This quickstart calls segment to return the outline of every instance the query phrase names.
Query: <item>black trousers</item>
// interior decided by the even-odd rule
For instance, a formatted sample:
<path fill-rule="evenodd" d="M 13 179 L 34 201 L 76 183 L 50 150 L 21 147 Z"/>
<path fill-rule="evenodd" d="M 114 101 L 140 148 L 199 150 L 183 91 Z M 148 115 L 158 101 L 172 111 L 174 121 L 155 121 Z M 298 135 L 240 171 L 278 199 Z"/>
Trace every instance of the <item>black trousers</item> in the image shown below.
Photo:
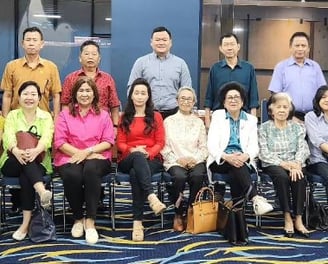
<path fill-rule="evenodd" d="M 199 191 L 202 186 L 206 172 L 206 168 L 205 163 L 198 163 L 194 168 L 190 169 L 186 169 L 180 166 L 172 166 L 168 171 L 172 178 L 172 186 L 170 195 L 173 203 L 177 203 L 176 202 L 180 195 L 184 191 L 186 183 L 188 183 L 190 188 L 190 192 L 188 202 L 188 206 L 191 206 L 194 201 L 198 191 Z M 177 208 L 175 208 L 175 213 L 180 215 L 184 215 L 182 204 Z"/>
<path fill-rule="evenodd" d="M 275 187 L 278 197 L 281 209 L 284 213 L 287 212 L 291 212 L 291 208 L 295 215 L 302 215 L 304 208 L 305 199 L 306 193 L 306 179 L 305 177 L 299 180 L 295 181 L 291 181 L 289 174 L 289 172 L 284 169 L 280 166 L 269 166 L 263 168 L 263 171 L 268 174 L 271 178 Z M 292 209 L 290 203 L 292 197 Z M 307 171 L 303 170 L 305 176 Z"/>
<path fill-rule="evenodd" d="M 241 166 L 243 167 L 238 168 L 233 166 L 226 162 L 222 163 L 224 164 L 219 165 L 215 162 L 213 162 L 209 167 L 212 173 L 227 173 L 229 176 L 229 182 L 228 182 L 230 186 L 231 196 L 232 198 L 236 198 L 245 195 L 249 188 L 252 184 L 251 177 L 251 172 L 248 166 L 246 165 Z M 248 198 L 251 199 L 257 194 L 256 188 L 252 188 Z"/>
<path fill-rule="evenodd" d="M 164 170 L 162 162 L 156 159 L 152 160 L 147 160 L 142 152 L 133 152 L 126 157 L 126 158 L 119 162 L 118 167 L 119 171 L 126 173 L 130 175 L 130 180 L 132 191 L 132 200 L 133 205 L 132 209 L 133 215 L 133 219 L 141 221 L 143 218 L 143 211 L 145 200 L 148 196 L 150 194 L 154 193 L 153 187 L 151 183 L 151 176 L 156 173 L 160 172 Z"/>
<path fill-rule="evenodd" d="M 61 178 L 62 178 L 66 197 L 72 210 L 74 219 L 77 220 L 84 218 L 83 204 L 85 203 L 86 207 L 86 218 L 96 219 L 96 215 L 101 189 L 101 182 L 102 177 L 109 173 L 111 169 L 111 165 L 109 160 L 101 159 L 89 159 L 91 160 L 86 160 L 79 164 L 73 163 L 68 163 L 58 167 L 58 171 Z"/>
<path fill-rule="evenodd" d="M 167 117 L 176 113 L 177 113 L 178 109 L 178 107 L 168 110 L 158 110 L 158 111 L 161 115 L 163 119 L 163 120 Z"/>
<path fill-rule="evenodd" d="M 328 202 L 328 163 L 324 162 L 317 162 L 319 163 L 312 164 L 308 166 L 308 171 L 321 176 L 324 181 L 323 183 L 326 189 L 326 194 L 327 200 Z"/>
<path fill-rule="evenodd" d="M 39 163 L 35 161 L 30 162 L 25 165 L 20 164 L 14 155 L 10 154 L 4 165 L 1 170 L 3 174 L 7 177 L 14 177 L 19 178 L 19 182 L 21 187 L 21 189 L 19 193 L 21 198 L 21 206 L 22 210 L 33 210 L 35 206 L 35 190 L 33 185 L 38 182 L 43 182 L 43 177 L 46 173 L 46 169 Z"/>

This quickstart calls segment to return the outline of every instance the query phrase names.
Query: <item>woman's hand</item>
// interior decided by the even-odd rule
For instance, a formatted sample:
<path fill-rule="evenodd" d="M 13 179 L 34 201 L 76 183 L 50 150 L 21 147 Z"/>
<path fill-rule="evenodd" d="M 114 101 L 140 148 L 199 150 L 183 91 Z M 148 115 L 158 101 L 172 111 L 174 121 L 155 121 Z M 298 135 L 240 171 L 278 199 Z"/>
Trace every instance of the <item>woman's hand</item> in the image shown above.
<path fill-rule="evenodd" d="M 83 149 L 85 150 L 80 150 L 76 152 L 76 153 L 72 155 L 69 162 L 71 163 L 75 163 L 78 164 L 85 160 L 90 155 L 90 151 L 87 149 Z"/>
<path fill-rule="evenodd" d="M 24 160 L 27 162 L 33 162 L 42 151 L 41 151 L 37 148 L 32 148 L 30 149 L 26 149 L 25 151 L 24 158 L 25 156 Z"/>
<path fill-rule="evenodd" d="M 27 161 L 26 151 L 24 150 L 22 150 L 16 147 L 13 147 L 11 151 L 11 152 L 16 158 L 18 160 L 20 164 L 25 165 L 26 165 Z"/>
<path fill-rule="evenodd" d="M 245 162 L 249 160 L 249 155 L 247 153 L 235 152 L 236 153 L 226 154 L 225 152 L 224 156 L 221 157 L 231 165 L 235 167 L 239 168 L 243 166 Z"/>
<path fill-rule="evenodd" d="M 304 174 L 303 174 L 302 170 L 297 169 L 293 168 L 291 170 L 290 168 L 289 174 L 291 178 L 292 181 L 294 182 L 303 178 L 304 178 Z"/>
<path fill-rule="evenodd" d="M 135 147 L 130 149 L 130 152 L 135 152 L 137 151 L 143 153 L 147 159 L 149 156 L 149 154 L 146 150 L 146 145 L 140 145 Z"/>

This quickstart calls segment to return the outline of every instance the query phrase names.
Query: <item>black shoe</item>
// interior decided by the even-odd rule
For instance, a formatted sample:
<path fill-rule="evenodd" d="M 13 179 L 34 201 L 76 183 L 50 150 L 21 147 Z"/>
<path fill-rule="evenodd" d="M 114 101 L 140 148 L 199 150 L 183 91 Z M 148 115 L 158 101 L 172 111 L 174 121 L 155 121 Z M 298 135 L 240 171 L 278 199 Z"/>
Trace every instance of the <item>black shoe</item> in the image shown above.
<path fill-rule="evenodd" d="M 290 230 L 285 230 L 284 228 L 284 233 L 285 237 L 289 238 L 293 238 L 294 234 L 294 231 Z"/>
<path fill-rule="evenodd" d="M 301 230 L 303 231 L 299 230 L 295 229 L 295 230 L 297 234 L 306 238 L 310 238 L 310 233 L 306 230 Z"/>

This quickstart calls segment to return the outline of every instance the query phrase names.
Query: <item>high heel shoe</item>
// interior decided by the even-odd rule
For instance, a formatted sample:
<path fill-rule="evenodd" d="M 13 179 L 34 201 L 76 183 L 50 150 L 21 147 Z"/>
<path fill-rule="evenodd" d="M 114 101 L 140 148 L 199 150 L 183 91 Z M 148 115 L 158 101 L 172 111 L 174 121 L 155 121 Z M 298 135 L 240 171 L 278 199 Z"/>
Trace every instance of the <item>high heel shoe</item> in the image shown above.
<path fill-rule="evenodd" d="M 27 235 L 27 233 L 24 233 L 22 232 L 18 229 L 13 233 L 12 238 L 15 240 L 20 241 L 24 240 Z"/>
<path fill-rule="evenodd" d="M 301 230 L 295 229 L 295 230 L 297 234 L 306 238 L 310 238 L 310 234 L 308 230 L 305 229 Z"/>
<path fill-rule="evenodd" d="M 132 240 L 136 242 L 139 242 L 144 240 L 144 232 L 143 230 L 144 228 L 141 221 L 134 221 L 133 223 Z"/>
<path fill-rule="evenodd" d="M 151 208 L 155 214 L 156 215 L 158 215 L 162 213 L 166 208 L 166 206 L 159 200 L 157 196 L 153 193 L 153 194 L 148 195 L 148 198 L 149 204 Z"/>
<path fill-rule="evenodd" d="M 292 238 L 294 235 L 294 231 L 292 230 L 288 230 L 284 229 L 284 233 L 285 237 L 290 238 Z"/>

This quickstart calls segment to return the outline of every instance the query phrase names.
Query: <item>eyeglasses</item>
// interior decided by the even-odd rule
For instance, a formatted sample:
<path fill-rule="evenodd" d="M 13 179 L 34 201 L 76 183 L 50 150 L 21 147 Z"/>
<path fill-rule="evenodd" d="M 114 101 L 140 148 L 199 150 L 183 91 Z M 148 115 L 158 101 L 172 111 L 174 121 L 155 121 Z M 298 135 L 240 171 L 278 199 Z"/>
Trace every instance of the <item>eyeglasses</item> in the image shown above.
<path fill-rule="evenodd" d="M 180 97 L 179 99 L 180 101 L 189 102 L 187 103 L 192 102 L 193 102 L 193 98 L 191 97 Z"/>
<path fill-rule="evenodd" d="M 234 95 L 236 96 L 228 96 L 227 95 L 226 100 L 230 101 L 234 101 L 232 100 L 236 101 L 240 101 L 241 99 L 242 98 L 238 95 Z"/>

